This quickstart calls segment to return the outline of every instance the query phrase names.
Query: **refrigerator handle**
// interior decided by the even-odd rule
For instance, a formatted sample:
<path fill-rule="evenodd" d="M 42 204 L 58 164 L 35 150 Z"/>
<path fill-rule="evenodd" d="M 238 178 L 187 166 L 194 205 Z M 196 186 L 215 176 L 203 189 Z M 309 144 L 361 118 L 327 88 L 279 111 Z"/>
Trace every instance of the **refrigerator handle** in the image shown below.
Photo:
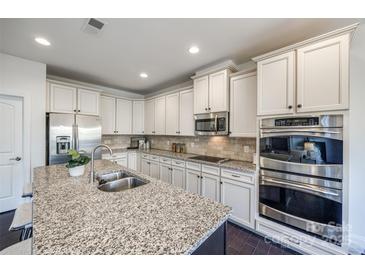
<path fill-rule="evenodd" d="M 74 125 L 74 134 L 75 146 L 75 150 L 79 151 L 79 138 L 78 129 L 78 125 L 76 125 L 78 124 Z"/>

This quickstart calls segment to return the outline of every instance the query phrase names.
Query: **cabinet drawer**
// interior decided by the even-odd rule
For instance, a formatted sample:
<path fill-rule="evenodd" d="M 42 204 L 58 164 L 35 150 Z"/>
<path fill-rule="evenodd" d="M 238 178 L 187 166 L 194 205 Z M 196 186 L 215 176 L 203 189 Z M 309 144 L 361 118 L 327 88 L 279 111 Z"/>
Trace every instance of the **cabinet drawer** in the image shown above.
<path fill-rule="evenodd" d="M 185 167 L 185 162 L 181 160 L 172 159 L 172 165 L 180 167 L 184 167 L 183 168 Z"/>
<path fill-rule="evenodd" d="M 202 173 L 206 173 L 219 176 L 220 170 L 220 168 L 215 166 L 203 165 L 202 166 Z"/>
<path fill-rule="evenodd" d="M 221 169 L 221 177 L 243 182 L 247 183 L 254 184 L 254 176 L 251 174 L 249 174 L 233 170 L 227 169 Z"/>
<path fill-rule="evenodd" d="M 150 155 L 145 153 L 142 153 L 142 159 L 150 159 Z"/>
<path fill-rule="evenodd" d="M 150 155 L 150 158 L 148 159 L 155 161 L 159 161 L 160 159 L 160 157 L 155 155 Z"/>
<path fill-rule="evenodd" d="M 193 162 L 186 162 L 186 168 L 188 169 L 197 170 L 195 171 L 200 171 L 201 169 L 201 164 Z"/>
<path fill-rule="evenodd" d="M 172 160 L 171 158 L 161 157 L 160 158 L 160 162 L 163 163 L 167 164 L 171 164 Z"/>

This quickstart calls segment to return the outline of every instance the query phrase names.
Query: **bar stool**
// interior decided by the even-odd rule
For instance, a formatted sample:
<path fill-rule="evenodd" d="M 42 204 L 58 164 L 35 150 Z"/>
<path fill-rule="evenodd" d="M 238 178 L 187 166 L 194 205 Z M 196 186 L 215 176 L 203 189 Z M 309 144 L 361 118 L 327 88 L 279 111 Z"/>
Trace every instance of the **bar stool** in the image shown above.
<path fill-rule="evenodd" d="M 29 239 L 19 242 L 0 251 L 0 255 L 32 255 L 32 238 L 29 238 Z"/>
<path fill-rule="evenodd" d="M 16 209 L 12 223 L 9 229 L 9 231 L 22 230 L 20 238 L 20 241 L 26 240 L 32 236 L 32 202 L 27 202 L 18 206 L 18 208 Z"/>
<path fill-rule="evenodd" d="M 23 187 L 23 191 L 22 198 L 31 197 L 33 196 L 32 185 L 31 183 L 26 183 Z"/>

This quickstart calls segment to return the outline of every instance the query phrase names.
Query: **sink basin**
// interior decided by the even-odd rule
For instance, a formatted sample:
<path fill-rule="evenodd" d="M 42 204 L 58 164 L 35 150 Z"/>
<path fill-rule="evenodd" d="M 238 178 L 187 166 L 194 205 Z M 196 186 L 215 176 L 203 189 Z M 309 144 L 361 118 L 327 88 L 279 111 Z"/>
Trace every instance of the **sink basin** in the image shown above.
<path fill-rule="evenodd" d="M 138 178 L 134 177 L 128 177 L 120 179 L 104 183 L 98 186 L 98 189 L 102 191 L 109 192 L 117 192 L 129 189 L 135 188 L 142 185 L 146 184 L 146 182 Z"/>
<path fill-rule="evenodd" d="M 122 171 L 118 171 L 116 172 L 108 173 L 100 175 L 97 176 L 96 179 L 99 183 L 100 185 L 103 184 L 114 181 L 118 180 L 123 178 L 132 177 L 131 175 Z"/>

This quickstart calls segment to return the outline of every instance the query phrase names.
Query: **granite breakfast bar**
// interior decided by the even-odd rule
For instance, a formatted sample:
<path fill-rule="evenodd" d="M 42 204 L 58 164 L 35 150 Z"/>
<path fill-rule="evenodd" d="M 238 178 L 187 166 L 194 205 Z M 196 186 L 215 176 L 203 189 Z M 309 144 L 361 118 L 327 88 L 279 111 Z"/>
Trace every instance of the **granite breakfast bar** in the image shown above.
<path fill-rule="evenodd" d="M 106 160 L 97 160 L 95 164 L 96 173 L 103 173 L 115 170 L 125 170 L 133 175 L 145 179 L 148 183 L 133 189 L 114 193 L 101 191 L 88 181 L 89 173 L 89 165 L 82 177 L 70 178 L 64 165 L 58 165 L 36 168 L 34 172 L 33 229 L 33 254 L 185 254 L 208 253 L 213 241 L 224 243 L 225 224 L 230 214 L 230 208 L 197 195 L 188 193 L 171 185 L 144 175 L 138 172 L 132 171 Z"/>

